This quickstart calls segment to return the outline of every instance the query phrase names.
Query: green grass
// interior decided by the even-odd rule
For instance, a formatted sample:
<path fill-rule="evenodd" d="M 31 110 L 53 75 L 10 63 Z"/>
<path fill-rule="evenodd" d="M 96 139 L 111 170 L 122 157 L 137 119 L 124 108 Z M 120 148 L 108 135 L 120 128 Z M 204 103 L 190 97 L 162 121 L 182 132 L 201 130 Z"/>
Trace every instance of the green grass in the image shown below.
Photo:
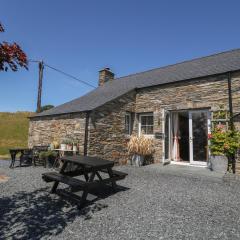
<path fill-rule="evenodd" d="M 29 119 L 27 118 L 33 114 L 34 113 L 28 112 L 17 112 L 15 113 L 4 112 L 0 113 L 0 157 L 3 158 L 9 158 L 9 153 L 8 149 L 10 148 L 19 147 L 27 147 L 28 135 Z"/>

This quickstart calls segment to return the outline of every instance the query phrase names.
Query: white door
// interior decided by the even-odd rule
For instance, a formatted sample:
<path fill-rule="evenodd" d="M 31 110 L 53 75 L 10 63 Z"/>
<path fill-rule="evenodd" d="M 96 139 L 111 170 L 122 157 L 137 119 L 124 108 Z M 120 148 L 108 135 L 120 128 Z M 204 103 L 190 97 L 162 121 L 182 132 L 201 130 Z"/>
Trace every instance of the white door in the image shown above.
<path fill-rule="evenodd" d="M 190 111 L 189 114 L 189 142 L 190 160 L 190 164 L 207 166 L 207 163 L 209 154 L 208 145 L 208 135 L 210 132 L 210 112 L 207 110 L 199 110 L 195 111 Z"/>

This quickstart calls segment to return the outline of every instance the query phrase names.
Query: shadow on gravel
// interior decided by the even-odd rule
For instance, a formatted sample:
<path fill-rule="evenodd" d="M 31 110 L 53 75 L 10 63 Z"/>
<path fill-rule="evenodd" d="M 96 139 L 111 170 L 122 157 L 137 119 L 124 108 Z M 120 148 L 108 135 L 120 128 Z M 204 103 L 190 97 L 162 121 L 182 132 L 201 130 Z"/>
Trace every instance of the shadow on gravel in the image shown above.
<path fill-rule="evenodd" d="M 80 210 L 77 207 L 76 203 L 57 196 L 49 194 L 49 188 L 42 188 L 31 192 L 20 192 L 16 193 L 10 197 L 4 197 L 0 198 L 0 239 L 49 239 L 51 236 L 60 234 L 68 224 L 74 221 L 77 217 L 81 217 L 85 220 L 91 219 L 95 212 L 99 211 L 109 206 L 99 203 L 95 203 Z M 100 198 L 106 197 L 113 193 L 105 192 Z M 70 236 L 71 232 L 69 232 Z"/>
<path fill-rule="evenodd" d="M 52 198 L 50 194 L 47 192 L 47 188 L 43 188 L 32 192 L 19 192 L 9 197 L 0 198 L 0 239 L 40 239 L 44 237 L 48 237 L 58 234 L 62 232 L 67 223 L 72 222 L 77 216 L 81 214 L 77 208 L 68 202 L 62 200 L 58 198 Z"/>

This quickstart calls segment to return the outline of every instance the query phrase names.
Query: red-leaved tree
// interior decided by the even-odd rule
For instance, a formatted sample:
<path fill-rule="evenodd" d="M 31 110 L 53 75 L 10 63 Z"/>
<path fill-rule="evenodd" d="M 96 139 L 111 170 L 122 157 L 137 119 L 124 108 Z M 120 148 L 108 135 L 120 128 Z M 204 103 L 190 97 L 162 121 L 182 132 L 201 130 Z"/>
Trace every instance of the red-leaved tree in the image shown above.
<path fill-rule="evenodd" d="M 7 71 L 10 66 L 10 68 L 12 71 L 16 71 L 18 70 L 18 66 L 23 67 L 27 69 L 28 64 L 27 57 L 26 55 L 18 44 L 14 42 L 13 44 L 7 43 L 8 42 L 3 42 L 1 43 L 0 44 L 0 71 Z M 4 29 L 1 23 L 0 24 L 0 32 L 4 32 Z"/>

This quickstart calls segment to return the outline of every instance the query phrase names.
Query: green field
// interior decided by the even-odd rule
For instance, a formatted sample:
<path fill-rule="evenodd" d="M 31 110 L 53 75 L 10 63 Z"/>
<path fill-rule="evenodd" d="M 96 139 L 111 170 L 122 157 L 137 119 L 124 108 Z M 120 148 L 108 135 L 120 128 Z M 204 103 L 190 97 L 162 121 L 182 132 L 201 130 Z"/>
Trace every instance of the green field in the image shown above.
<path fill-rule="evenodd" d="M 8 150 L 9 148 L 18 147 L 27 147 L 29 121 L 28 117 L 32 115 L 34 113 L 28 112 L 19 112 L 13 113 L 5 112 L 1 112 L 0 115 L 0 158 L 5 158 L 9 157 L 9 153 Z"/>

